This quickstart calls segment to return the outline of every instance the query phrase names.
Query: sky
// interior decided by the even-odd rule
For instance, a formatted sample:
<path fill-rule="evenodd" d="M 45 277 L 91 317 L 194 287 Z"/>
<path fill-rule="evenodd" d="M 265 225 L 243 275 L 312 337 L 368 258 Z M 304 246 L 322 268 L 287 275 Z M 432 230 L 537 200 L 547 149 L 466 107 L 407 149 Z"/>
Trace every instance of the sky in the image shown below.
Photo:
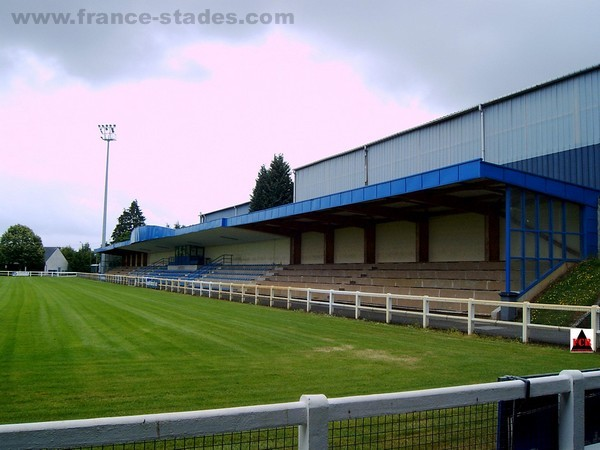
<path fill-rule="evenodd" d="M 107 145 L 100 137 L 98 124 L 116 124 L 117 140 L 110 143 L 107 226 L 108 242 L 120 214 L 136 199 L 149 225 L 198 224 L 200 215 L 249 201 L 259 169 L 280 153 L 293 169 L 473 106 L 600 63 L 600 0 L 379 0 L 371 3 L 364 0 L 207 0 L 139 1 L 1 0 L 0 11 L 0 236 L 13 224 L 26 225 L 42 238 L 44 246 L 101 247 Z"/>

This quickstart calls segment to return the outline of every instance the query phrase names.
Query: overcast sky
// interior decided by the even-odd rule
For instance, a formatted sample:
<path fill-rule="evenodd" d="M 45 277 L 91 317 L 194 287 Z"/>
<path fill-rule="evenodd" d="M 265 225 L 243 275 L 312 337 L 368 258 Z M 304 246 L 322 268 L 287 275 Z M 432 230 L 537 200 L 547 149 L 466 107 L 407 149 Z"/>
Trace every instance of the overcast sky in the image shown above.
<path fill-rule="evenodd" d="M 107 230 L 108 240 L 120 213 L 136 198 L 150 225 L 197 224 L 198 215 L 248 201 L 261 164 L 268 165 L 275 154 L 282 153 L 292 169 L 359 146 L 428 121 L 600 63 L 600 0 L 416 0 L 204 1 L 133 1 L 1 0 L 0 11 L 0 235 L 13 224 L 25 224 L 41 237 L 45 246 L 100 247 L 106 151 L 97 126 L 106 123 L 117 124 L 117 141 L 111 142 Z M 66 13 L 69 24 L 33 24 L 16 24 L 27 13 Z M 276 13 L 286 13 L 287 23 L 276 24 Z M 123 24 L 102 23 L 122 16 Z"/>

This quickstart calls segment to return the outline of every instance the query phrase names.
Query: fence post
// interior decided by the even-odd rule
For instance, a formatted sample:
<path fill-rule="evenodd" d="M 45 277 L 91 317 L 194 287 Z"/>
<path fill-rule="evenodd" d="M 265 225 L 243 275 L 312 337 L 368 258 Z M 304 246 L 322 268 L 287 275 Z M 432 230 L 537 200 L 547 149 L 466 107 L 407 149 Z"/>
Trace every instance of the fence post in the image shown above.
<path fill-rule="evenodd" d="M 312 292 L 310 288 L 308 288 L 307 291 L 307 300 L 306 311 L 309 312 L 311 308 L 311 292 Z"/>
<path fill-rule="evenodd" d="M 245 293 L 245 285 L 242 285 L 241 290 L 241 303 L 244 303 Z"/>
<path fill-rule="evenodd" d="M 327 449 L 328 445 L 329 404 L 327 399 L 324 395 L 302 395 L 300 401 L 306 403 L 306 423 L 298 426 L 298 450 L 318 450 Z"/>
<path fill-rule="evenodd" d="M 597 343 L 598 321 L 598 314 L 599 306 L 594 304 L 591 308 L 590 315 L 591 319 L 592 337 L 591 336 L 592 342 L 592 347 L 596 352 L 597 350 Z"/>
<path fill-rule="evenodd" d="M 388 293 L 386 295 L 386 323 L 390 324 L 391 320 L 392 307 L 391 302 L 391 295 L 392 294 Z"/>
<path fill-rule="evenodd" d="M 472 335 L 473 334 L 474 322 L 473 324 L 474 314 L 474 309 L 473 300 L 471 297 L 468 301 L 468 335 Z"/>
<path fill-rule="evenodd" d="M 257 285 L 255 285 L 255 305 L 258 305 L 259 293 L 259 286 Z"/>
<path fill-rule="evenodd" d="M 427 296 L 423 296 L 422 303 L 423 316 L 422 319 L 422 327 L 424 328 L 428 328 L 429 326 L 429 320 L 430 306 L 429 297 Z"/>
<path fill-rule="evenodd" d="M 329 315 L 333 315 L 334 307 L 333 308 L 334 298 L 334 294 L 333 290 L 330 290 L 329 293 Z"/>
<path fill-rule="evenodd" d="M 522 342 L 527 344 L 528 340 L 528 329 L 530 322 L 530 317 L 531 313 L 530 304 L 529 302 L 523 302 L 522 313 L 523 318 L 522 327 Z"/>
<path fill-rule="evenodd" d="M 232 301 L 233 299 L 233 283 L 230 283 L 229 286 L 229 301 Z"/>
<path fill-rule="evenodd" d="M 559 450 L 580 450 L 584 449 L 585 437 L 585 410 L 584 406 L 585 398 L 585 380 L 582 373 L 576 370 L 564 370 L 559 373 L 570 378 L 570 391 L 568 392 L 559 394 Z"/>
<path fill-rule="evenodd" d="M 273 306 L 274 288 L 273 286 L 270 287 L 269 300 L 269 306 L 271 307 Z"/>
<path fill-rule="evenodd" d="M 287 309 L 289 310 L 291 306 L 291 289 L 288 285 L 287 290 Z"/>
<path fill-rule="evenodd" d="M 355 319 L 359 319 L 360 317 L 360 296 L 358 291 L 356 291 L 355 294 Z"/>

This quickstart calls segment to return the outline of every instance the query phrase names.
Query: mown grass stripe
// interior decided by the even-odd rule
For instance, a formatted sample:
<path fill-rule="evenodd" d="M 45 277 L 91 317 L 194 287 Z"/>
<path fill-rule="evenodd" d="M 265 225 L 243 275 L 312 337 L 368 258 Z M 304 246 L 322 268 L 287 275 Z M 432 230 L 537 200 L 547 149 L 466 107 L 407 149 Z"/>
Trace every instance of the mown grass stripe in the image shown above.
<path fill-rule="evenodd" d="M 598 355 L 573 355 L 565 348 L 522 344 L 518 342 L 346 319 L 96 282 L 79 279 L 0 278 L 0 422 L 7 423 L 191 410 L 297 400 L 304 393 L 322 393 L 330 397 L 409 390 L 490 381 L 507 374 L 521 375 L 597 367 Z"/>

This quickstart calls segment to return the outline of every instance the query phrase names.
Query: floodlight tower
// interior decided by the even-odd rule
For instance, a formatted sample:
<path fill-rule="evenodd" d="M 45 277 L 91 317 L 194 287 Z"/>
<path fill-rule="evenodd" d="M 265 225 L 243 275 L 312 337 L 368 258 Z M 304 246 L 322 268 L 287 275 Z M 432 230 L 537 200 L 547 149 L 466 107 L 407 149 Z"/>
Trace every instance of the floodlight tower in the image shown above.
<path fill-rule="evenodd" d="M 106 165 L 105 178 L 104 201 L 103 219 L 102 236 L 102 247 L 106 247 L 106 232 L 107 210 L 108 179 L 109 160 L 110 142 L 117 139 L 116 138 L 115 130 L 116 124 L 98 125 L 101 135 L 101 139 L 107 142 Z M 103 252 L 101 256 L 100 271 L 101 273 L 105 273 L 106 269 L 106 258 Z"/>

